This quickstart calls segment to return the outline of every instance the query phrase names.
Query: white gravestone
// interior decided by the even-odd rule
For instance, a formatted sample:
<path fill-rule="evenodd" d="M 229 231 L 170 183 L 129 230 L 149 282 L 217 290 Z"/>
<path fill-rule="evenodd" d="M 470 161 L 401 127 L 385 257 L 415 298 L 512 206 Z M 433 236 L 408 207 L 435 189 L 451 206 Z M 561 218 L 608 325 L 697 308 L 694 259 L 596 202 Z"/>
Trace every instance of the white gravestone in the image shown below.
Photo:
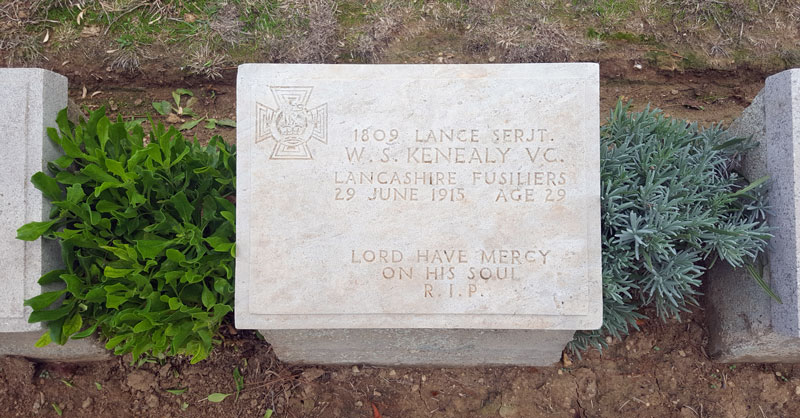
<path fill-rule="evenodd" d="M 515 358 L 497 358 L 496 348 L 485 342 L 466 350 L 462 346 L 491 333 L 500 345 L 549 339 L 560 351 L 575 329 L 596 329 L 602 324 L 600 216 L 598 65 L 592 64 L 436 65 L 306 65 L 266 64 L 240 66 L 237 87 L 237 217 L 236 326 L 263 330 L 281 358 L 301 362 L 417 364 L 538 363 L 555 361 L 559 355 L 548 345 L 551 358 L 525 360 L 525 349 Z M 372 333 L 392 342 L 382 354 L 356 343 Z M 388 353 L 393 350 L 419 353 L 405 356 Z M 461 358 L 449 362 L 456 346 Z"/>

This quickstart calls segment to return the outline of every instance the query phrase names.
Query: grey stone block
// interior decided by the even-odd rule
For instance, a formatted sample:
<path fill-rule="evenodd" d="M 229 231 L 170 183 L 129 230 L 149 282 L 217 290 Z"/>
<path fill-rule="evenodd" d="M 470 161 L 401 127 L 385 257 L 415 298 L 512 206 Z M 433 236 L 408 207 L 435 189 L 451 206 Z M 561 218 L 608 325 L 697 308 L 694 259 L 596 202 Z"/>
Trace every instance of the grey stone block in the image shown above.
<path fill-rule="evenodd" d="M 0 355 L 9 354 L 38 358 L 71 358 L 76 355 L 83 358 L 90 353 L 99 356 L 105 354 L 105 350 L 98 349 L 91 341 L 79 342 L 60 348 L 37 349 L 32 344 L 44 331 L 42 324 L 26 322 L 31 310 L 23 304 L 24 300 L 46 291 L 36 282 L 44 273 L 61 266 L 60 248 L 56 242 L 44 240 L 25 242 L 16 239 L 16 229 L 28 222 L 47 220 L 51 205 L 30 182 L 31 175 L 39 171 L 46 171 L 47 162 L 60 156 L 57 148 L 46 136 L 47 127 L 55 127 L 56 114 L 67 105 L 67 78 L 43 69 L 0 69 L 0 126 L 0 222 L 0 276 L 4 284 L 4 291 L 0 293 Z"/>
<path fill-rule="evenodd" d="M 719 361 L 730 362 L 756 361 L 761 362 L 785 362 L 800 361 L 800 308 L 798 294 L 800 263 L 797 245 L 800 233 L 797 222 L 800 211 L 800 157 L 796 154 L 800 145 L 800 69 L 792 69 L 767 78 L 765 87 L 737 120 L 731 126 L 730 131 L 733 136 L 751 136 L 760 143 L 759 148 L 748 153 L 743 160 L 742 173 L 750 182 L 766 175 L 770 176 L 768 198 L 771 209 L 767 221 L 773 229 L 774 238 L 770 241 L 766 254 L 761 260 L 764 264 L 764 279 L 784 302 L 778 303 L 770 298 L 744 270 L 735 270 L 720 264 L 710 272 L 707 302 L 709 308 L 710 350 Z"/>
<path fill-rule="evenodd" d="M 321 330 L 260 330 L 266 340 L 270 342 L 278 358 L 286 362 L 298 364 L 365 364 L 393 366 L 454 366 L 459 367 L 501 365 L 534 366 L 550 366 L 559 360 L 558 355 L 572 338 L 575 332 L 566 330 L 484 330 L 462 329 L 325 329 Z"/>
<path fill-rule="evenodd" d="M 44 347 L 35 347 L 35 343 L 44 331 L 40 330 L 17 333 L 0 333 L 0 356 L 17 356 L 42 361 L 67 362 L 79 362 L 107 360 L 112 357 L 111 352 L 107 350 L 93 337 L 79 340 L 69 340 L 64 346 L 52 343 Z"/>

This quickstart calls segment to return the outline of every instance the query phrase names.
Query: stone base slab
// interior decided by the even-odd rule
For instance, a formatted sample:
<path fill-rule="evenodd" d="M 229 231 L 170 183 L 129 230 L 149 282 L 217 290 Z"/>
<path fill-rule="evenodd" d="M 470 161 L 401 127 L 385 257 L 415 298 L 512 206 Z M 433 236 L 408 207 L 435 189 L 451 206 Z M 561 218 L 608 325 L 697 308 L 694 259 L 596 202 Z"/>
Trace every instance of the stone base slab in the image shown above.
<path fill-rule="evenodd" d="M 485 330 L 463 329 L 326 329 L 322 330 L 260 330 L 281 361 L 296 364 L 321 364 L 334 365 L 363 364 L 393 366 L 413 366 L 454 367 L 511 365 L 518 366 L 550 366 L 559 360 L 563 349 L 573 337 L 574 331 L 566 330 Z"/>
<path fill-rule="evenodd" d="M 31 332 L 5 333 L 0 334 L 0 356 L 20 356 L 34 360 L 47 361 L 81 362 L 106 360 L 112 357 L 111 352 L 105 349 L 103 345 L 93 338 L 89 338 L 78 340 L 69 340 L 64 346 L 52 343 L 44 347 L 35 347 L 35 342 L 42 336 L 42 331 L 35 331 Z"/>

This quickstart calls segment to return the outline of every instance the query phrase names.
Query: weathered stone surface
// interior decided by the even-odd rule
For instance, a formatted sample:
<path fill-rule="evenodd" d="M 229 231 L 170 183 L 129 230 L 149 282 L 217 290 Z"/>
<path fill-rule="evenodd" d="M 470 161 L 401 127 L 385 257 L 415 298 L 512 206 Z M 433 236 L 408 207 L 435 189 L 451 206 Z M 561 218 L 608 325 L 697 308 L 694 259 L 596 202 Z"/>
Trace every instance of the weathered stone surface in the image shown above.
<path fill-rule="evenodd" d="M 44 347 L 35 347 L 35 344 L 45 330 L 9 333 L 4 332 L 0 333 L 0 356 L 17 356 L 42 361 L 67 362 L 82 362 L 106 360 L 111 358 L 111 352 L 105 349 L 99 341 L 93 337 L 77 340 L 69 340 L 64 346 L 52 343 Z"/>
<path fill-rule="evenodd" d="M 798 292 L 800 261 L 798 257 L 798 215 L 800 211 L 800 158 L 796 154 L 800 141 L 800 69 L 793 69 L 767 78 L 765 87 L 743 113 L 731 126 L 730 131 L 733 136 L 753 136 L 761 145 L 746 155 L 741 172 L 751 181 L 769 175 L 768 202 L 771 208 L 768 219 L 774 235 L 769 244 L 766 256 L 761 261 L 766 263 L 763 271 L 764 279 L 782 300 L 782 305 L 768 297 L 744 269 L 735 270 L 720 264 L 709 273 L 708 302 L 709 306 L 710 350 L 721 362 L 789 362 L 800 361 L 800 342 Z"/>
<path fill-rule="evenodd" d="M 468 333 L 451 329 L 573 330 L 598 328 L 602 321 L 599 207 L 599 153 L 598 68 L 596 64 L 525 64 L 517 65 L 241 65 L 237 85 L 237 274 L 236 327 L 288 331 L 267 333 L 276 338 L 290 338 L 293 329 L 325 329 L 329 338 L 344 342 L 359 329 L 396 336 L 389 341 L 417 342 L 405 329 L 449 329 L 456 341 L 469 341 Z M 312 338 L 315 331 L 297 333 Z"/>
<path fill-rule="evenodd" d="M 0 293 L 0 332 L 16 332 L 40 330 L 41 324 L 30 324 L 26 321 L 31 309 L 23 306 L 23 300 L 38 295 L 42 291 L 37 281 L 42 274 L 58 266 L 60 262 L 60 252 L 56 243 L 40 240 L 28 242 L 16 240 L 16 229 L 28 222 L 47 220 L 50 204 L 31 183 L 30 178 L 36 172 L 46 170 L 46 163 L 59 156 L 56 148 L 46 135 L 46 127 L 54 127 L 57 113 L 67 105 L 67 79 L 62 76 L 42 69 L 0 69 L 0 88 L 4 92 L 0 97 L 0 131 L 4 135 L 0 142 L 0 198 L 0 273 L 3 277 L 4 291 Z"/>
<path fill-rule="evenodd" d="M 87 360 L 107 357 L 107 353 L 92 340 L 74 341 L 64 347 L 53 344 L 45 348 L 35 348 L 34 343 L 45 330 L 41 323 L 27 323 L 31 308 L 23 306 L 24 300 L 40 294 L 44 289 L 36 282 L 45 273 L 61 265 L 60 249 L 56 242 L 43 240 L 25 242 L 16 239 L 16 229 L 28 222 L 47 220 L 51 205 L 30 182 L 31 175 L 39 171 L 46 171 L 47 162 L 58 157 L 57 147 L 47 138 L 46 127 L 55 127 L 56 114 L 67 105 L 67 79 L 61 75 L 41 69 L 0 69 L 0 130 L 0 215 L 0 277 L 4 283 L 0 298 L 0 355 L 19 355 L 33 358 L 55 360 Z"/>
<path fill-rule="evenodd" d="M 393 366 L 412 365 L 467 366 L 496 365 L 526 365 L 535 366 L 552 364 L 558 360 L 559 354 L 573 337 L 573 331 L 565 330 L 486 330 L 464 329 L 327 329 L 323 330 L 261 330 L 262 334 L 282 361 L 300 364 L 368 364 Z"/>

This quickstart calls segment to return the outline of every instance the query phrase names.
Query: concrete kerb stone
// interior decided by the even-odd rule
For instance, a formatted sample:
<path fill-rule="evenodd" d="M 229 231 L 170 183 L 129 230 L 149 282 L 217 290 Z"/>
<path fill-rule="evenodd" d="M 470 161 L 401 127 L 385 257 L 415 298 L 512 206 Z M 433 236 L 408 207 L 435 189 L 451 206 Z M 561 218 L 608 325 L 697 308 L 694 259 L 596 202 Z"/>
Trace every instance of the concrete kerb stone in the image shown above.
<path fill-rule="evenodd" d="M 44 348 L 37 348 L 33 345 L 46 329 L 42 324 L 26 322 L 32 310 L 22 304 L 25 300 L 52 289 L 44 289 L 36 282 L 44 273 L 61 266 L 60 249 L 57 242 L 40 239 L 32 242 L 24 242 L 16 239 L 16 229 L 27 222 L 47 220 L 51 205 L 30 182 L 32 175 L 39 171 L 46 171 L 47 162 L 57 158 L 59 154 L 57 147 L 46 135 L 47 127 L 55 127 L 57 113 L 67 106 L 67 78 L 44 69 L 0 69 L 0 81 L 4 94 L 0 96 L 0 132 L 4 136 L 0 140 L 0 235 L 0 271 L 4 284 L 4 291 L 0 293 L 0 355 L 16 355 L 45 360 L 91 360 L 108 358 L 109 353 L 92 339 L 74 340 L 63 346 L 53 344 Z"/>
<path fill-rule="evenodd" d="M 768 77 L 765 87 L 729 129 L 731 136 L 752 136 L 761 145 L 744 156 L 741 172 L 748 180 L 753 181 L 764 176 L 769 176 L 768 202 L 771 208 L 767 219 L 773 234 L 765 255 L 761 260 L 765 264 L 763 278 L 783 301 L 778 303 L 769 297 L 749 275 L 745 269 L 734 270 L 727 266 L 719 264 L 709 272 L 709 282 L 707 290 L 708 322 L 710 333 L 710 352 L 719 362 L 800 362 L 800 308 L 798 294 L 800 263 L 798 259 L 798 240 L 800 236 L 798 225 L 800 180 L 800 69 L 793 69 Z"/>

